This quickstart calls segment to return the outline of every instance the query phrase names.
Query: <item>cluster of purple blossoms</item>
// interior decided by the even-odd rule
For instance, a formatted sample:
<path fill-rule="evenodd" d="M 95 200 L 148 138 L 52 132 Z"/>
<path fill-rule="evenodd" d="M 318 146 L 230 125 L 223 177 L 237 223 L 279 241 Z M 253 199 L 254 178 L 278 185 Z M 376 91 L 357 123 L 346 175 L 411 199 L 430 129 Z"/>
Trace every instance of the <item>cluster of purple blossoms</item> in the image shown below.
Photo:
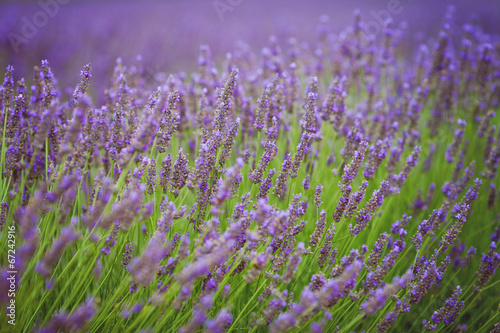
<path fill-rule="evenodd" d="M 349 230 L 352 235 L 355 236 L 365 229 L 377 209 L 382 206 L 384 198 L 388 193 L 390 189 L 388 181 L 382 181 L 380 188 L 374 191 L 370 200 L 366 203 L 365 207 L 361 209 L 356 217 L 356 225 L 349 225 Z"/>
<path fill-rule="evenodd" d="M 334 258 L 336 254 L 336 249 L 332 249 L 333 236 L 335 235 L 335 224 L 331 224 L 326 233 L 325 240 L 319 254 L 318 263 L 319 267 L 323 267 L 326 263 L 328 259 L 332 257 Z"/>
<path fill-rule="evenodd" d="M 374 314 L 378 310 L 384 307 L 385 304 L 388 299 L 401 289 L 406 287 L 407 283 L 413 279 L 412 271 L 408 271 L 403 277 L 394 277 L 392 284 L 388 284 L 383 287 L 380 287 L 376 290 L 372 292 L 366 301 L 361 304 L 361 309 L 364 313 L 369 314 Z"/>
<path fill-rule="evenodd" d="M 406 298 L 404 298 L 401 300 L 398 299 L 393 311 L 390 312 L 386 314 L 377 326 L 377 332 L 380 333 L 387 332 L 392 326 L 402 312 L 409 312 L 410 310 L 410 304 Z"/>
<path fill-rule="evenodd" d="M 405 166 L 403 168 L 401 172 L 397 175 L 393 175 L 393 177 L 391 177 L 391 181 L 396 184 L 399 188 L 405 183 L 409 175 L 412 170 L 416 165 L 421 152 L 421 147 L 415 147 L 412 153 L 407 157 Z M 399 191 L 397 190 L 391 190 L 394 191 Z"/>
<path fill-rule="evenodd" d="M 347 80 L 345 76 L 339 78 L 338 76 L 330 86 L 330 93 L 327 100 L 326 99 L 323 105 L 322 119 L 326 121 L 330 121 L 334 124 L 334 129 L 338 131 L 342 125 L 345 112 L 346 111 L 345 98 L 347 94 L 345 87 L 346 81 Z"/>
<path fill-rule="evenodd" d="M 189 173 L 187 156 L 183 154 L 182 148 L 181 148 L 178 155 L 177 159 L 174 164 L 173 170 L 170 183 L 171 183 L 171 187 L 170 191 L 177 197 L 179 195 L 179 191 L 185 186 Z"/>
<path fill-rule="evenodd" d="M 263 175 L 268 166 L 275 157 L 276 157 L 278 149 L 275 143 L 277 138 L 278 132 L 278 126 L 277 121 L 274 116 L 272 121 L 273 127 L 267 127 L 267 136 L 266 141 L 264 145 L 264 152 L 258 164 L 255 168 L 249 175 L 249 179 L 254 183 L 261 183 Z"/>
<path fill-rule="evenodd" d="M 367 181 L 363 181 L 359 188 L 357 192 L 352 193 L 349 195 L 349 199 L 345 208 L 344 213 L 344 217 L 347 218 L 351 218 L 356 212 L 360 203 L 363 201 L 365 194 L 366 188 L 367 188 L 369 184 Z"/>
<path fill-rule="evenodd" d="M 315 230 L 311 236 L 311 241 L 310 239 L 309 243 L 311 247 L 316 247 L 319 243 L 323 234 L 325 228 L 326 222 L 326 213 L 323 209 L 320 214 L 320 219 L 316 222 L 316 226 Z"/>
<path fill-rule="evenodd" d="M 7 220 L 8 208 L 8 203 L 6 202 L 1 202 L 0 205 L 0 231 L 2 231 L 3 230 Z"/>
<path fill-rule="evenodd" d="M 365 292 L 369 291 L 376 288 L 382 283 L 383 279 L 395 265 L 406 245 L 404 241 L 398 240 L 393 243 L 391 250 L 387 254 L 382 260 L 380 264 L 377 261 L 377 267 L 371 268 L 362 284 Z M 370 258 L 373 259 L 379 259 L 377 258 Z"/>
<path fill-rule="evenodd" d="M 355 151 L 350 164 L 344 167 L 344 173 L 339 184 L 340 189 L 341 188 L 342 192 L 346 192 L 349 185 L 353 182 L 357 175 L 360 167 L 363 161 L 366 150 L 368 146 L 368 142 L 362 141 L 359 145 L 358 149 Z"/>
<path fill-rule="evenodd" d="M 491 242 L 490 248 L 487 253 L 482 255 L 481 264 L 476 274 L 478 278 L 477 284 L 477 288 L 484 287 L 492 277 L 500 263 L 500 253 L 496 251 L 497 247 L 495 242 Z"/>
<path fill-rule="evenodd" d="M 291 165 L 291 158 L 290 154 L 286 154 L 288 155 L 285 155 L 284 160 L 282 164 L 282 169 L 279 173 L 277 178 L 273 192 L 278 198 L 284 198 L 287 188 L 287 179 L 290 171 Z"/>
<path fill-rule="evenodd" d="M 368 161 L 366 165 L 366 168 L 363 173 L 366 179 L 373 179 L 375 173 L 383 161 L 386 157 L 388 152 L 388 148 L 389 146 L 387 138 L 386 140 L 378 140 L 375 144 L 370 146 Z"/>
<path fill-rule="evenodd" d="M 435 257 L 428 260 L 423 260 L 419 266 L 415 265 L 413 273 L 415 277 L 408 289 L 408 293 L 409 301 L 411 304 L 419 302 L 424 295 L 438 282 L 442 280 L 446 271 L 447 267 L 451 261 L 450 257 L 447 256 L 439 266 L 437 266 Z"/>
<path fill-rule="evenodd" d="M 462 293 L 462 289 L 458 286 L 457 286 L 452 296 L 449 297 L 445 302 L 444 306 L 433 313 L 430 321 L 424 320 L 423 323 L 427 331 L 435 331 L 438 323 L 443 322 L 447 326 L 452 324 L 459 315 L 461 311 L 464 306 L 464 301 L 459 301 L 459 298 Z"/>
<path fill-rule="evenodd" d="M 455 130 L 453 142 L 447 147 L 446 152 L 446 159 L 448 163 L 452 163 L 453 162 L 455 157 L 462 142 L 464 135 L 464 129 L 466 125 L 465 121 L 461 119 L 458 119 L 457 122 L 459 128 Z"/>
<path fill-rule="evenodd" d="M 42 333 L 47 333 L 61 331 L 79 331 L 85 328 L 89 322 L 91 322 L 92 318 L 96 315 L 97 309 L 95 302 L 92 300 L 84 302 L 85 303 L 72 312 L 70 313 L 65 312 L 56 314 L 44 327 L 38 331 Z"/>
<path fill-rule="evenodd" d="M 9 264 L 17 269 L 14 284 L 25 304 L 19 301 L 20 313 L 30 313 L 30 304 L 40 304 L 24 328 L 48 332 L 116 329 L 137 329 L 222 332 L 246 329 L 275 332 L 301 331 L 403 330 L 409 317 L 400 315 L 412 309 L 411 320 L 424 320 L 430 296 L 445 303 L 423 322 L 428 331 L 477 315 L 469 329 L 483 330 L 492 323 L 480 312 L 491 306 L 493 297 L 479 289 L 498 290 L 495 280 L 500 259 L 496 246 L 500 238 L 497 177 L 500 151 L 497 110 L 500 104 L 500 57 L 498 36 L 485 33 L 473 19 L 473 24 L 458 25 L 453 9 L 448 9 L 440 35 L 417 48 L 414 63 L 399 53 L 407 31 L 390 21 L 384 24 L 379 37 L 368 35 L 370 28 L 356 12 L 353 25 L 336 34 L 325 16 L 321 18 L 314 38 L 303 41 L 272 36 L 258 55 L 242 41 L 219 63 L 208 46 L 202 46 L 195 71 L 159 76 L 153 90 L 140 56 L 131 66 L 118 59 L 102 97 L 92 90 L 98 66 L 84 65 L 77 86 L 62 91 L 47 60 L 34 68 L 33 80 L 16 80 L 14 69 L 9 65 L 0 86 L 0 159 L 1 171 L 0 239 L 11 240 L 14 226 L 17 237 L 15 266 L 10 258 L 0 268 L 0 303 L 7 303 Z M 465 308 L 459 286 L 447 300 L 450 280 L 445 274 L 450 263 L 464 290 L 464 301 L 474 285 L 476 298 Z M 490 249 L 480 257 L 474 254 L 480 249 L 485 230 L 492 232 Z M 462 271 L 477 267 L 474 280 Z M 98 301 L 81 303 L 83 293 Z M 74 292 L 66 283 L 77 281 Z M 455 45 L 458 36 L 464 37 L 460 45 Z M 453 135 L 441 135 L 452 127 Z M 479 191 L 484 180 L 487 191 Z"/>
<path fill-rule="evenodd" d="M 298 172 L 300 169 L 304 158 L 308 150 L 313 137 L 310 133 L 306 132 L 302 134 L 301 139 L 297 147 L 297 150 L 291 161 L 290 173 L 290 177 L 292 178 L 296 178 L 298 176 Z"/>

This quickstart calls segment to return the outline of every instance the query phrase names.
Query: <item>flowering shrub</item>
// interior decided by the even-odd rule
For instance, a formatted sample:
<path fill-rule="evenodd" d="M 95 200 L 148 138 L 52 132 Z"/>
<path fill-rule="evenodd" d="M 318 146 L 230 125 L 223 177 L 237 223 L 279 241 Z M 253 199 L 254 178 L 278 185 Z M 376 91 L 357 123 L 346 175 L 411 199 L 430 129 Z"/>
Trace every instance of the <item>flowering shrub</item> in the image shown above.
<path fill-rule="evenodd" d="M 16 271 L 16 329 L 41 332 L 226 331 L 368 332 L 442 330 L 500 332 L 498 268 L 500 261 L 500 206 L 497 201 L 500 136 L 496 114 L 500 97 L 500 39 L 484 33 L 478 25 L 456 26 L 450 9 L 439 35 L 420 46 L 416 60 L 401 53 L 402 32 L 388 22 L 378 39 L 366 35 L 359 15 L 340 35 L 328 35 L 323 21 L 313 48 L 300 46 L 293 38 L 282 47 L 274 37 L 259 57 L 244 49 L 233 53 L 220 63 L 210 56 L 209 46 L 202 46 L 197 69 L 190 74 L 172 74 L 158 87 L 150 88 L 140 61 L 127 66 L 118 58 L 102 104 L 95 101 L 88 90 L 92 83 L 92 65 L 83 66 L 80 82 L 70 94 L 61 91 L 46 59 L 34 71 L 33 80 L 17 78 L 13 66 L 8 66 L 0 89 L 1 185 L 0 246 L 7 252 L 8 227 L 15 226 L 17 241 L 14 267 L 3 255 L 0 260 L 0 302 L 8 305 L 9 271 Z"/>

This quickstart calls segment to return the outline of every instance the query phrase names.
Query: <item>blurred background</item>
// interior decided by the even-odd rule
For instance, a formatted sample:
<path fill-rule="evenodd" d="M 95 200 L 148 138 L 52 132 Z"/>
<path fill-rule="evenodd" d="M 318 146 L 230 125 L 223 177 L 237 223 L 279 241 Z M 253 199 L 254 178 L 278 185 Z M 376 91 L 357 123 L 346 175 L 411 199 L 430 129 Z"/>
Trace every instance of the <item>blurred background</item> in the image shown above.
<path fill-rule="evenodd" d="M 326 20 L 331 33 L 337 33 L 352 23 L 354 10 L 359 9 L 363 20 L 369 24 L 372 34 L 378 34 L 382 23 L 389 16 L 397 26 L 405 27 L 406 33 L 404 41 L 409 53 L 429 33 L 435 35 L 439 30 L 446 7 L 451 4 L 457 8 L 456 20 L 459 25 L 474 19 L 478 21 L 487 33 L 499 33 L 500 2 L 496 0 L 471 1 L 401 0 L 213 0 L 121 1 L 39 0 L 35 1 L 0 2 L 0 64 L 4 69 L 9 63 L 15 67 L 16 78 L 31 76 L 33 66 L 38 65 L 42 59 L 47 59 L 62 88 L 76 84 L 79 79 L 79 72 L 83 65 L 92 63 L 94 78 L 92 84 L 97 90 L 107 84 L 117 58 L 122 57 L 124 64 L 131 64 L 140 54 L 146 71 L 153 79 L 156 72 L 188 72 L 196 67 L 200 44 L 209 45 L 214 58 L 219 59 L 239 45 L 259 52 L 268 43 L 270 35 L 275 35 L 279 43 L 285 43 L 291 35 L 303 43 L 316 38 L 318 23 Z"/>

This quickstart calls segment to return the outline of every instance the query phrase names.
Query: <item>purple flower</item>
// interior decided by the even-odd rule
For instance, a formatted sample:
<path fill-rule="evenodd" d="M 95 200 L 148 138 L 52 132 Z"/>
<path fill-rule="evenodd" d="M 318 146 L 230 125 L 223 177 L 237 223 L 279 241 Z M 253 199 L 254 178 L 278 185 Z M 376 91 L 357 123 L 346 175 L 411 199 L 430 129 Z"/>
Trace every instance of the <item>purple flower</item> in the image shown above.
<path fill-rule="evenodd" d="M 417 303 L 427 292 L 433 285 L 442 280 L 447 267 L 451 261 L 449 257 L 446 257 L 439 267 L 438 267 L 436 263 L 436 259 L 434 257 L 428 260 L 424 260 L 421 266 L 413 270 L 415 278 L 408 288 L 409 302 L 412 303 Z"/>
<path fill-rule="evenodd" d="M 400 187 L 402 187 L 406 181 L 407 178 L 412 169 L 416 166 L 421 151 L 421 147 L 415 147 L 412 153 L 407 157 L 406 164 L 403 168 L 403 169 L 395 178 L 395 183 Z"/>
<path fill-rule="evenodd" d="M 297 147 L 297 151 L 293 158 L 291 162 L 290 175 L 291 178 L 296 178 L 301 167 L 302 162 L 308 150 L 311 143 L 313 137 L 310 133 L 306 132 L 302 134 L 301 139 L 298 146 Z"/>
<path fill-rule="evenodd" d="M 50 249 L 39 262 L 36 269 L 38 273 L 47 276 L 51 274 L 52 268 L 56 265 L 60 258 L 65 248 L 71 246 L 74 242 L 80 238 L 79 234 L 74 231 L 72 227 L 64 227 L 61 231 L 59 236 L 53 243 Z"/>
<path fill-rule="evenodd" d="M 6 222 L 8 212 L 8 208 L 9 206 L 7 202 L 3 202 L 3 200 L 0 204 L 0 231 L 2 231 Z"/>
<path fill-rule="evenodd" d="M 464 129 L 466 125 L 465 121 L 461 119 L 458 119 L 457 122 L 458 126 L 460 126 L 459 128 L 455 130 L 453 142 L 449 145 L 447 146 L 446 153 L 446 159 L 448 163 L 452 163 L 456 154 L 457 154 L 460 145 L 464 136 Z"/>
<path fill-rule="evenodd" d="M 500 253 L 495 251 L 497 247 L 495 242 L 491 242 L 490 248 L 487 253 L 482 255 L 480 267 L 476 273 L 478 279 L 476 288 L 484 287 L 488 282 L 496 271 L 496 269 L 500 263 Z"/>
<path fill-rule="evenodd" d="M 309 243 L 311 247 L 316 247 L 319 243 L 323 235 L 324 230 L 326 223 L 326 213 L 323 209 L 320 214 L 320 218 L 316 223 L 316 227 L 312 235 L 311 235 Z"/>
<path fill-rule="evenodd" d="M 386 196 L 389 191 L 389 183 L 386 181 L 382 181 L 380 188 L 374 191 L 371 198 L 366 204 L 364 208 L 360 210 L 356 219 L 357 224 L 353 226 L 350 223 L 349 228 L 349 232 L 354 236 L 358 235 L 362 231 L 363 231 L 371 220 L 373 215 L 378 208 L 382 205 L 384 197 Z"/>
<path fill-rule="evenodd" d="M 359 204 L 361 203 L 364 198 L 366 189 L 368 187 L 368 183 L 367 181 L 363 181 L 359 188 L 357 192 L 350 194 L 348 203 L 347 204 L 344 211 L 344 217 L 347 218 L 351 218 L 355 214 Z"/>
<path fill-rule="evenodd" d="M 318 264 L 321 268 L 323 267 L 330 256 L 332 252 L 332 245 L 333 237 L 335 233 L 335 224 L 331 224 L 327 231 L 325 241 L 322 248 L 321 248 L 318 260 Z"/>
<path fill-rule="evenodd" d="M 303 187 L 306 192 L 310 187 L 310 178 L 311 178 L 309 174 L 307 174 L 302 182 Z"/>
<path fill-rule="evenodd" d="M 121 264 L 123 267 L 127 267 L 130 262 L 132 258 L 133 250 L 134 252 L 134 247 L 132 242 L 130 242 L 126 244 L 126 248 L 124 253 L 123 254 Z"/>
<path fill-rule="evenodd" d="M 207 320 L 205 324 L 207 330 L 214 333 L 222 333 L 226 331 L 230 326 L 232 323 L 232 316 L 229 312 L 228 309 L 221 309 L 215 318 Z"/>
<path fill-rule="evenodd" d="M 346 187 L 352 183 L 356 177 L 359 169 L 364 159 L 364 155 L 368 146 L 368 142 L 362 141 L 359 145 L 357 150 L 355 151 L 350 164 L 344 167 L 344 174 L 342 175 L 341 184 L 343 185 L 338 185 L 344 193 Z"/>
<path fill-rule="evenodd" d="M 375 290 L 374 293 L 369 296 L 366 301 L 363 302 L 361 306 L 362 311 L 367 314 L 374 314 L 378 310 L 383 308 L 388 298 L 392 297 L 393 295 L 401 289 L 406 287 L 407 282 L 413 280 L 413 274 L 409 269 L 404 276 L 400 277 L 396 276 L 393 280 L 392 284 L 386 285 Z"/>
<path fill-rule="evenodd" d="M 267 135 L 266 140 L 264 144 L 264 152 L 257 166 L 254 170 L 250 171 L 249 178 L 253 183 L 261 183 L 263 175 L 271 161 L 276 157 L 278 149 L 276 145 L 276 141 L 279 129 L 276 117 L 272 117 L 272 126 L 267 127 Z"/>
<path fill-rule="evenodd" d="M 76 309 L 76 310 L 69 314 L 65 312 L 59 313 L 53 316 L 51 320 L 38 332 L 42 333 L 47 333 L 63 331 L 74 332 L 83 330 L 92 319 L 97 311 L 96 307 L 93 301 L 87 301 L 86 303 Z"/>
<path fill-rule="evenodd" d="M 361 261 L 356 260 L 351 264 L 347 266 L 342 274 L 336 278 L 331 280 L 327 281 L 321 290 L 319 296 L 318 302 L 321 306 L 325 306 L 329 308 L 333 306 L 342 298 L 350 294 L 349 293 L 354 287 L 356 283 L 358 275 L 361 270 L 363 266 Z"/>
<path fill-rule="evenodd" d="M 387 241 L 388 237 L 387 233 L 382 233 L 379 237 L 379 239 L 375 242 L 372 253 L 370 255 L 367 261 L 366 267 L 369 271 L 373 270 L 377 266 L 382 253 L 384 249 L 384 246 Z"/>
<path fill-rule="evenodd" d="M 177 160 L 174 164 L 174 168 L 170 183 L 172 188 L 170 190 L 176 198 L 179 194 L 179 190 L 185 186 L 189 173 L 189 169 L 187 156 L 183 154 L 182 148 L 180 148 Z"/>
<path fill-rule="evenodd" d="M 434 325 L 431 324 L 424 319 L 424 324 L 427 330 L 435 330 L 437 323 L 443 322 L 447 326 L 453 323 L 460 313 L 464 305 L 464 301 L 457 301 L 462 293 L 460 286 L 457 286 L 453 294 L 445 301 L 445 305 L 433 313 L 431 319 Z"/>
<path fill-rule="evenodd" d="M 165 257 L 165 253 L 166 249 L 162 245 L 160 241 L 156 238 L 152 238 L 149 242 L 142 256 L 131 259 L 133 260 L 127 266 L 127 268 L 133 277 L 135 282 L 144 286 L 147 286 L 153 280 L 154 276 L 158 269 L 160 261 Z"/>
<path fill-rule="evenodd" d="M 74 100 L 74 104 L 77 104 L 80 97 L 82 95 L 87 91 L 89 85 L 90 79 L 92 76 L 91 72 L 92 68 L 90 64 L 86 64 L 80 73 L 81 79 L 80 83 L 79 83 L 75 89 L 73 94 Z"/>
<path fill-rule="evenodd" d="M 106 239 L 104 246 L 101 250 L 101 251 L 104 255 L 108 255 L 110 252 L 112 247 L 117 243 L 117 239 L 120 228 L 120 223 L 117 221 L 113 227 L 113 228 L 110 234 Z"/>
<path fill-rule="evenodd" d="M 316 207 L 319 207 L 321 204 L 322 203 L 321 198 L 321 194 L 324 187 L 320 184 L 319 183 L 316 187 L 315 191 L 314 202 Z"/>
<path fill-rule="evenodd" d="M 273 184 L 272 183 L 272 177 L 273 179 L 275 173 L 275 169 L 271 169 L 266 177 L 264 181 L 261 185 L 259 189 L 259 193 L 257 194 L 257 198 L 267 198 L 270 190 Z"/>
<path fill-rule="evenodd" d="M 284 198 L 287 188 L 287 178 L 289 174 L 292 165 L 291 156 L 290 154 L 286 154 L 284 158 L 284 160 L 282 164 L 282 170 L 280 171 L 276 180 L 275 186 L 273 192 L 278 198 Z"/>
<path fill-rule="evenodd" d="M 162 166 L 160 174 L 160 184 L 163 191 L 165 194 L 168 190 L 169 184 L 171 179 L 172 169 L 172 165 L 171 156 L 169 153 L 164 159 L 162 162 Z"/>
<path fill-rule="evenodd" d="M 338 223 L 341 219 L 344 214 L 344 213 L 349 202 L 350 197 L 351 187 L 352 186 L 348 185 L 347 186 L 343 188 L 341 197 L 340 197 L 338 202 L 334 213 L 333 216 L 334 221 Z M 340 181 L 339 184 L 340 186 Z"/>
<path fill-rule="evenodd" d="M 401 312 L 409 312 L 410 310 L 410 304 L 406 298 L 401 299 L 403 300 L 397 300 L 394 310 L 386 314 L 377 326 L 377 332 L 382 333 L 388 331 L 391 327 L 393 323 L 394 323 Z"/>
<path fill-rule="evenodd" d="M 336 77 L 334 81 L 330 86 L 330 93 L 322 108 L 322 119 L 328 121 L 332 122 L 336 131 L 339 131 L 343 121 L 344 115 L 346 109 L 345 102 L 346 92 L 345 85 L 347 80 L 345 76 L 341 77 Z"/>
<path fill-rule="evenodd" d="M 375 173 L 387 155 L 388 151 L 389 144 L 387 139 L 385 140 L 378 140 L 375 145 L 371 145 L 369 150 L 368 161 L 366 165 L 366 168 L 363 173 L 366 179 L 373 179 Z"/>
<path fill-rule="evenodd" d="M 316 101 L 318 98 L 318 77 L 313 77 L 309 85 L 309 90 L 307 97 L 305 108 L 306 109 L 306 113 L 303 120 L 303 128 L 306 132 L 314 134 L 318 131 L 318 122 L 316 112 Z"/>

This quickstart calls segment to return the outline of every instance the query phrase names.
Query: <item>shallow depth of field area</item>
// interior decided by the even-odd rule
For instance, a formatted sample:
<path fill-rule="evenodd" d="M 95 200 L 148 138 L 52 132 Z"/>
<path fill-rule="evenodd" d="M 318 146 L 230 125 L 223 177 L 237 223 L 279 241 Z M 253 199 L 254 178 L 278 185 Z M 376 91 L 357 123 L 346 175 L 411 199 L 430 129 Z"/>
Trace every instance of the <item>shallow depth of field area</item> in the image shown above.
<path fill-rule="evenodd" d="M 465 20 L 454 6 L 435 14 L 434 27 L 423 27 L 417 42 L 418 21 L 410 29 L 396 17 L 376 27 L 377 31 L 358 12 L 350 13 L 343 29 L 332 29 L 335 20 L 324 15 L 307 24 L 314 28 L 306 39 L 300 27 L 285 38 L 265 25 L 269 36 L 260 49 L 241 40 L 228 50 L 211 44 L 193 45 L 197 38 L 183 42 L 198 53 L 183 72 L 164 72 L 151 65 L 152 54 L 114 59 L 107 69 L 101 65 L 97 76 L 92 63 L 57 63 L 57 49 L 47 44 L 47 58 L 41 46 L 21 42 L 19 54 L 10 49 L 0 53 L 0 61 L 8 61 L 33 48 L 32 55 L 41 56 L 34 68 L 5 67 L 0 84 L 0 332 L 425 332 L 500 332 L 500 217 L 498 164 L 500 159 L 500 36 L 483 31 L 480 14 Z M 227 16 L 244 8 L 232 7 L 222 13 Z M 3 39 L 2 49 L 13 46 Z"/>

